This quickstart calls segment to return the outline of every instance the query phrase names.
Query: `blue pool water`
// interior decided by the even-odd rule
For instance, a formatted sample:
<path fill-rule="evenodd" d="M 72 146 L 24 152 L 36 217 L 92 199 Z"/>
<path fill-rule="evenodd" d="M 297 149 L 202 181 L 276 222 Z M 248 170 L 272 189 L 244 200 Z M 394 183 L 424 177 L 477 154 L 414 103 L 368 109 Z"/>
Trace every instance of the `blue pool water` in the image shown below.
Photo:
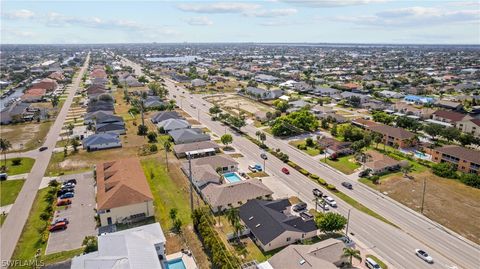
<path fill-rule="evenodd" d="M 227 173 L 223 174 L 224 178 L 229 182 L 231 183 L 238 182 L 242 180 L 236 173 Z"/>
<path fill-rule="evenodd" d="M 166 269 L 186 269 L 185 265 L 182 259 L 181 258 L 177 258 L 177 259 L 170 260 L 166 262 L 165 263 Z"/>

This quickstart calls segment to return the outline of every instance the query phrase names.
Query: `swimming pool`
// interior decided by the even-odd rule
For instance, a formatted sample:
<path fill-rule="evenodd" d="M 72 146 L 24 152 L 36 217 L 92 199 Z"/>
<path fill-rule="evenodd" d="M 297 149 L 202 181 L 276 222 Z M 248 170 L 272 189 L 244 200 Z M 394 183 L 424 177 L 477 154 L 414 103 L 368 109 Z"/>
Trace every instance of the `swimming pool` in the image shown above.
<path fill-rule="evenodd" d="M 238 174 L 234 172 L 230 172 L 232 173 L 227 173 L 223 174 L 224 179 L 230 183 L 238 182 L 242 181 L 242 180 Z"/>
<path fill-rule="evenodd" d="M 178 259 L 169 260 L 165 262 L 165 265 L 166 269 L 186 269 L 186 267 L 182 259 L 183 258 L 176 258 Z"/>

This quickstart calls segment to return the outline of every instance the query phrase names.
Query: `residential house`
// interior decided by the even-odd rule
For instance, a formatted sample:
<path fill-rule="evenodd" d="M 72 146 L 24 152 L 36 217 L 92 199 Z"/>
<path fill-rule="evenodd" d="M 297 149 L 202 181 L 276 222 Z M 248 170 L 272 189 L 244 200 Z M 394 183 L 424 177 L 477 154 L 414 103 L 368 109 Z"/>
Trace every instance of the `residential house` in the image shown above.
<path fill-rule="evenodd" d="M 244 204 L 239 209 L 239 215 L 241 220 L 250 231 L 254 238 L 254 240 L 263 251 L 268 251 L 289 245 L 299 241 L 311 238 L 317 235 L 317 229 L 313 219 L 309 219 L 305 220 L 300 217 L 291 214 L 291 205 L 288 199 L 284 199 L 271 201 L 259 200 L 250 200 Z"/>
<path fill-rule="evenodd" d="M 334 113 L 325 113 L 321 114 L 316 114 L 317 118 L 320 119 L 328 119 L 334 122 L 339 123 L 345 123 L 349 121 L 349 119 L 342 115 Z"/>
<path fill-rule="evenodd" d="M 43 100 L 45 95 L 46 95 L 47 90 L 43 88 L 30 88 L 21 96 L 21 100 L 24 102 L 39 102 Z"/>
<path fill-rule="evenodd" d="M 122 146 L 121 141 L 118 135 L 117 134 L 109 133 L 104 133 L 100 134 L 93 134 L 83 139 L 82 142 L 83 148 L 88 151 L 92 151 L 106 149 L 121 147 Z"/>
<path fill-rule="evenodd" d="M 254 80 L 260 83 L 272 84 L 276 83 L 280 81 L 280 78 L 273 76 L 265 74 L 259 74 L 254 77 Z"/>
<path fill-rule="evenodd" d="M 259 100 L 269 100 L 276 99 L 283 95 L 283 90 L 278 89 L 276 90 L 269 90 L 260 88 L 252 87 L 248 87 L 246 88 L 245 89 L 245 94 Z"/>
<path fill-rule="evenodd" d="M 414 95 L 408 95 L 404 97 L 404 101 L 408 103 L 420 104 L 422 105 L 429 104 L 433 104 L 435 101 L 435 99 L 431 97 L 420 96 Z"/>
<path fill-rule="evenodd" d="M 234 172 L 238 170 L 238 162 L 237 162 L 231 157 L 227 155 L 212 155 L 214 156 L 209 156 L 201 158 L 198 158 L 191 160 L 191 163 L 192 167 L 207 165 L 209 166 L 220 173 Z M 184 164 L 188 166 L 188 161 Z"/>
<path fill-rule="evenodd" d="M 175 144 L 181 144 L 197 142 L 206 141 L 210 140 L 210 136 L 207 134 L 203 133 L 203 130 L 198 128 L 188 128 L 190 129 L 185 129 L 170 131 L 169 134 L 172 138 Z"/>
<path fill-rule="evenodd" d="M 341 91 L 340 91 L 336 89 L 330 88 L 326 88 L 320 87 L 312 90 L 312 94 L 316 95 L 317 96 L 322 96 L 327 97 L 334 96 L 340 94 Z"/>
<path fill-rule="evenodd" d="M 449 123 L 455 126 L 457 122 L 468 120 L 472 119 L 472 117 L 466 114 L 464 114 L 457 112 L 446 110 L 436 110 L 432 115 L 432 119 L 437 121 Z"/>
<path fill-rule="evenodd" d="M 99 111 L 114 111 L 114 104 L 112 101 L 96 100 L 90 100 L 88 103 L 87 109 L 87 113 Z"/>
<path fill-rule="evenodd" d="M 201 190 L 201 195 L 210 206 L 213 212 L 219 212 L 227 209 L 233 207 L 235 208 L 240 206 L 250 200 L 255 199 L 269 199 L 273 193 L 273 192 L 258 179 L 249 179 L 227 184 L 209 184 Z"/>
<path fill-rule="evenodd" d="M 192 177 L 192 181 L 195 187 L 200 190 L 208 184 L 212 183 L 217 184 L 222 184 L 222 179 L 218 172 L 212 166 L 207 164 L 208 165 L 192 165 L 191 168 Z M 190 177 L 190 167 L 188 163 L 186 163 L 182 166 L 182 170 L 187 177 Z"/>
<path fill-rule="evenodd" d="M 161 269 L 165 268 L 161 264 L 161 260 L 166 259 L 165 249 L 166 239 L 159 222 L 145 225 L 111 233 L 102 234 L 98 236 L 98 250 L 96 251 L 77 256 L 72 259 L 71 265 L 71 269 L 130 269 Z"/>
<path fill-rule="evenodd" d="M 186 120 L 182 119 L 177 119 L 171 118 L 157 123 L 157 127 L 162 130 L 163 130 L 164 133 L 168 133 L 171 131 L 184 129 L 191 128 L 191 126 Z"/>
<path fill-rule="evenodd" d="M 126 132 L 124 121 L 120 122 L 114 121 L 116 122 L 97 123 L 95 126 L 95 134 L 110 133 L 119 135 L 123 135 L 127 133 Z"/>
<path fill-rule="evenodd" d="M 206 82 L 205 80 L 201 79 L 196 78 L 198 79 L 193 79 L 191 82 L 191 86 L 194 87 L 205 87 L 207 83 Z"/>
<path fill-rule="evenodd" d="M 462 110 L 463 106 L 462 103 L 458 102 L 451 101 L 445 100 L 439 100 L 435 102 L 435 106 L 442 108 L 448 109 L 456 111 L 458 111 Z"/>
<path fill-rule="evenodd" d="M 147 97 L 144 101 L 144 107 L 148 109 L 159 108 L 164 107 L 165 105 L 165 103 L 159 98 L 161 97 L 155 96 L 147 96 Z"/>
<path fill-rule="evenodd" d="M 182 158 L 188 156 L 193 159 L 196 158 L 215 155 L 215 153 L 219 152 L 219 148 L 220 148 L 218 144 L 212 141 L 204 141 L 198 142 L 183 144 L 175 145 L 173 147 L 173 151 L 177 158 Z"/>
<path fill-rule="evenodd" d="M 162 112 L 155 113 L 151 118 L 152 123 L 156 124 L 162 121 L 169 119 L 179 119 L 183 118 L 176 112 L 174 111 L 160 111 Z"/>
<path fill-rule="evenodd" d="M 359 98 L 361 104 L 366 102 L 369 101 L 370 97 L 367 95 L 356 93 L 345 91 L 346 92 L 341 92 L 339 95 L 335 96 L 332 97 L 337 101 L 349 99 L 353 97 L 355 97 Z"/>
<path fill-rule="evenodd" d="M 387 90 L 383 90 L 378 93 L 380 96 L 388 98 L 394 98 L 399 99 L 404 97 L 405 95 L 403 93 L 392 91 Z"/>
<path fill-rule="evenodd" d="M 6 124 L 17 123 L 22 122 L 26 120 L 29 113 L 28 108 L 29 110 L 30 104 L 21 102 L 15 102 L 0 112 L 0 123 L 2 124 Z"/>
<path fill-rule="evenodd" d="M 97 78 L 106 79 L 108 77 L 107 74 L 103 68 L 97 68 L 93 70 L 90 74 L 90 78 L 93 79 Z"/>
<path fill-rule="evenodd" d="M 370 127 L 380 125 L 380 124 L 373 121 L 362 118 L 358 118 L 351 121 L 352 125 L 359 127 L 363 129 L 366 129 Z"/>
<path fill-rule="evenodd" d="M 455 145 L 447 145 L 442 147 L 434 149 L 432 152 L 432 161 L 439 163 L 447 162 L 452 164 L 456 166 L 457 170 L 462 172 L 469 173 L 475 173 L 480 174 L 480 151 L 478 151 Z"/>
<path fill-rule="evenodd" d="M 86 125 L 91 124 L 95 124 L 97 118 L 102 117 L 108 116 L 109 115 L 113 115 L 113 111 L 104 111 L 100 110 L 98 111 L 87 113 L 84 116 L 84 124 Z"/>
<path fill-rule="evenodd" d="M 56 90 L 58 87 L 58 83 L 54 80 L 49 78 L 45 78 L 41 80 L 33 83 L 31 88 L 40 88 L 44 89 L 48 92 L 52 92 Z"/>
<path fill-rule="evenodd" d="M 343 255 L 344 253 L 345 243 L 340 240 L 331 238 L 312 244 L 305 245 L 297 244 L 290 245 L 275 254 L 265 262 L 258 265 L 258 269 L 282 269 L 286 268 L 291 269 L 334 269 L 341 268 L 349 262 L 348 258 Z"/>
<path fill-rule="evenodd" d="M 392 110 L 395 112 L 401 113 L 407 115 L 411 115 L 419 117 L 421 119 L 429 119 L 433 116 L 431 115 L 437 110 L 435 109 L 426 107 L 418 108 L 410 104 L 399 102 L 398 102 L 393 105 Z"/>
<path fill-rule="evenodd" d="M 97 163 L 96 168 L 97 213 L 98 213 L 101 226 L 105 226 L 117 223 L 128 223 L 143 220 L 144 218 L 154 216 L 153 196 L 138 157 L 113 161 Z"/>
<path fill-rule="evenodd" d="M 350 148 L 351 142 L 345 142 L 339 141 L 333 138 L 323 137 L 325 138 L 318 139 L 317 144 L 323 148 L 324 148 L 325 152 L 331 155 L 335 154 L 338 156 L 348 155 L 352 153 L 354 151 Z"/>
<path fill-rule="evenodd" d="M 400 167 L 401 162 L 390 157 L 373 150 L 370 150 L 365 153 L 366 155 L 366 159 L 364 165 L 366 168 L 371 169 L 371 173 L 374 174 L 378 174 L 383 173 L 389 171 L 398 170 Z"/>
<path fill-rule="evenodd" d="M 417 142 L 415 139 L 415 134 L 404 129 L 381 124 L 377 124 L 379 125 L 370 126 L 365 129 L 367 130 L 376 133 L 382 134 L 383 138 L 382 144 L 383 143 L 389 146 L 397 146 L 400 148 L 408 148 L 414 146 Z"/>
<path fill-rule="evenodd" d="M 305 93 L 310 91 L 314 88 L 309 84 L 308 83 L 301 81 L 303 82 L 298 82 L 293 84 L 293 89 L 298 92 L 303 93 Z"/>
<path fill-rule="evenodd" d="M 475 119 L 477 118 L 473 119 L 467 119 L 456 122 L 456 124 L 455 126 L 460 130 L 465 133 L 469 133 L 473 135 L 475 137 L 480 137 L 480 119 Z"/>
<path fill-rule="evenodd" d="M 52 73 L 47 77 L 54 80 L 58 82 L 59 81 L 63 81 L 65 80 L 65 76 L 63 75 L 62 71 L 56 71 Z"/>
<path fill-rule="evenodd" d="M 115 123 L 115 122 L 124 124 L 124 122 L 122 117 L 111 114 L 103 113 L 98 113 L 95 118 L 94 120 L 96 125 L 106 123 Z"/>

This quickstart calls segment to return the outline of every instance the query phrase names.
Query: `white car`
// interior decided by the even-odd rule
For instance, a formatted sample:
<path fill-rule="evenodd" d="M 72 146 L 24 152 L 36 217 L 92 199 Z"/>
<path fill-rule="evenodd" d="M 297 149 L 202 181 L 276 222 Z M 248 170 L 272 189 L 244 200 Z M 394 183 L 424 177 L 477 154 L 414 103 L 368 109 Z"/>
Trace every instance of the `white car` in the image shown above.
<path fill-rule="evenodd" d="M 332 207 L 337 207 L 337 204 L 335 200 L 331 197 L 330 196 L 326 196 L 324 199 L 326 203 Z"/>
<path fill-rule="evenodd" d="M 415 254 L 420 258 L 426 262 L 429 263 L 433 263 L 433 258 L 426 252 L 420 249 L 415 249 Z"/>

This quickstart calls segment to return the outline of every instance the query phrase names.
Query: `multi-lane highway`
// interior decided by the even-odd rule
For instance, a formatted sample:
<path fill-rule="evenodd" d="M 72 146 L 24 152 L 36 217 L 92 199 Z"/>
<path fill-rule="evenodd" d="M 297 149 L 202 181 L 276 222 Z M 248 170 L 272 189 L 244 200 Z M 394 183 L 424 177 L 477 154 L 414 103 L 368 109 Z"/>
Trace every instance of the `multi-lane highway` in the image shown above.
<path fill-rule="evenodd" d="M 49 148 L 37 154 L 35 163 L 26 179 L 22 189 L 17 198 L 0 230 L 1 238 L 0 244 L 1 254 L 2 268 L 6 267 L 6 261 L 10 260 L 12 256 L 25 224 L 39 187 L 46 170 L 60 133 L 76 92 L 80 84 L 82 78 L 87 69 L 90 57 L 89 53 L 85 62 L 78 75 L 67 89 L 68 95 L 54 123 L 51 127 L 48 133 L 44 145 Z"/>
<path fill-rule="evenodd" d="M 309 156 L 289 145 L 283 140 L 268 136 L 266 143 L 270 148 L 280 148 L 283 152 L 287 153 L 292 161 L 298 163 L 309 171 L 318 175 L 336 186 L 350 196 L 381 215 L 399 227 L 397 228 L 392 226 L 352 208 L 351 206 L 341 200 L 337 199 L 339 205 L 338 212 L 346 215 L 348 210 L 351 209 L 351 220 L 350 231 L 355 234 L 355 238 L 371 249 L 396 268 L 478 268 L 480 263 L 480 250 L 478 245 L 459 236 L 451 231 L 389 198 L 363 185 L 352 181 L 344 175 L 337 171 L 316 161 Z M 176 100 L 186 112 L 195 118 L 199 117 L 199 121 L 214 132 L 220 135 L 224 133 L 225 127 L 221 123 L 211 120 L 208 110 L 211 104 L 205 102 L 200 95 L 191 95 L 183 89 L 175 87 L 175 83 L 167 79 L 165 83 L 169 90 L 171 98 Z M 279 171 L 286 165 L 273 156 L 269 156 L 267 167 L 268 172 L 283 184 L 295 191 L 302 200 L 309 202 L 313 199 L 311 190 L 320 186 L 292 169 L 290 175 L 285 175 Z M 247 157 L 253 161 L 261 162 L 259 148 L 248 140 L 236 134 L 233 145 Z M 431 265 L 425 263 L 414 255 L 414 248 L 422 248 L 431 254 L 435 260 L 435 264 Z M 253 137 L 258 129 L 250 125 L 242 129 Z M 340 184 L 344 181 L 350 181 L 354 186 L 353 190 L 342 189 Z M 474 219 L 471 225 L 475 225 Z M 189 104 L 194 104 L 194 108 Z"/>

